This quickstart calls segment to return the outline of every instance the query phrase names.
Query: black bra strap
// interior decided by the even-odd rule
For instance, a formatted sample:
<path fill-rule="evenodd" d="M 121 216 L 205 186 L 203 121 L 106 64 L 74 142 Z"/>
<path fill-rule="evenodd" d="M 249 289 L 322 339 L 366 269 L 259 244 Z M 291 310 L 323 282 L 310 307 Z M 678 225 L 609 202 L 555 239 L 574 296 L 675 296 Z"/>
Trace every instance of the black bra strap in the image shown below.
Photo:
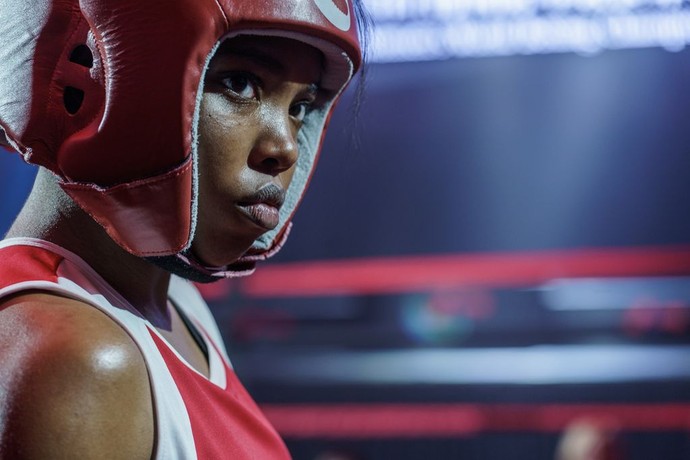
<path fill-rule="evenodd" d="M 192 337 L 195 341 L 201 350 L 205 357 L 208 363 L 209 358 L 208 347 L 206 342 L 203 338 L 200 332 L 183 311 L 171 302 L 181 319 L 189 331 Z"/>

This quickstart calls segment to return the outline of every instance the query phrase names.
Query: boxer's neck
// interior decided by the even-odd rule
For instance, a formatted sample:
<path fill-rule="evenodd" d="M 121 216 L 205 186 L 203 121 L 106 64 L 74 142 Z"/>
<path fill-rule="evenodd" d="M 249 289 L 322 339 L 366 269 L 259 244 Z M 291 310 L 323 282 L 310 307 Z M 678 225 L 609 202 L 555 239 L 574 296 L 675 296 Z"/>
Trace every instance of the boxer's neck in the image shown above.
<path fill-rule="evenodd" d="M 167 272 L 151 264 L 145 260 L 131 255 L 118 246 L 96 222 L 76 205 L 62 190 L 57 183 L 57 179 L 45 170 L 40 170 L 30 196 L 9 232 L 7 237 L 27 237 L 38 238 L 52 242 L 76 254 L 83 259 L 146 318 L 157 327 L 166 328 L 170 320 L 167 305 L 167 294 L 170 276 Z"/>

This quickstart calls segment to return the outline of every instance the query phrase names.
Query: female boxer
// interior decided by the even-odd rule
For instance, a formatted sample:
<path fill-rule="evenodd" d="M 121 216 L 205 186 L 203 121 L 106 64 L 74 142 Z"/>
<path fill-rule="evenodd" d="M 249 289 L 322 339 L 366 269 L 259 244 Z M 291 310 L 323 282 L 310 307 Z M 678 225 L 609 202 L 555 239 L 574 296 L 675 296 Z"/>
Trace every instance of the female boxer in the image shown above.
<path fill-rule="evenodd" d="M 349 0 L 175 0 L 143 2 L 139 0 L 0 0 L 0 122 L 8 144 L 29 162 L 41 166 L 31 195 L 0 248 L 0 457 L 16 459 L 243 459 L 289 459 L 285 446 L 233 374 L 216 325 L 196 289 L 186 280 L 205 281 L 250 274 L 255 264 L 278 250 L 289 231 L 289 221 L 313 171 L 332 106 L 361 64 L 358 23 L 363 18 L 361 6 Z"/>

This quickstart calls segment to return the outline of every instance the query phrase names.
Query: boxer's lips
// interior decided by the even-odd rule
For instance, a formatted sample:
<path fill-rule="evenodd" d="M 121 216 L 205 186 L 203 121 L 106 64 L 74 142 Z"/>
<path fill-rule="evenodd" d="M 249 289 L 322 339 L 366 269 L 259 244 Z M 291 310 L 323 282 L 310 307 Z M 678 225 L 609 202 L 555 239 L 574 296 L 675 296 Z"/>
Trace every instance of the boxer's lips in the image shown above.
<path fill-rule="evenodd" d="M 267 230 L 273 230 L 279 223 L 279 209 L 267 203 L 245 204 L 241 204 L 237 203 L 237 208 L 254 223 Z"/>
<path fill-rule="evenodd" d="M 267 230 L 271 230 L 278 226 L 279 222 L 279 211 L 285 199 L 285 190 L 275 184 L 271 183 L 263 187 L 253 194 L 244 200 L 237 203 L 237 208 L 254 223 Z"/>

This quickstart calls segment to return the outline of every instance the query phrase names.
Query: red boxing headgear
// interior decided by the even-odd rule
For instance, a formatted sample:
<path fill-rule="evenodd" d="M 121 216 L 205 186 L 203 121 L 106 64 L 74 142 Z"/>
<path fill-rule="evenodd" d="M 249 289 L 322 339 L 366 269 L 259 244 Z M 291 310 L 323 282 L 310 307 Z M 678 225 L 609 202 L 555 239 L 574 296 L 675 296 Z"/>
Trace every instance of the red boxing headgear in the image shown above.
<path fill-rule="evenodd" d="M 175 256 L 194 266 L 182 253 L 190 246 L 194 233 L 197 197 L 196 158 L 197 124 L 205 70 L 218 45 L 227 37 L 242 34 L 283 36 L 300 40 L 320 49 L 326 58 L 323 85 L 332 100 L 306 117 L 299 135 L 300 156 L 278 228 L 262 236 L 241 263 L 267 257 L 287 232 L 288 222 L 302 195 L 311 174 L 333 104 L 359 66 L 361 58 L 352 0 L 0 0 L 0 117 L 0 124 L 12 145 L 30 162 L 47 168 L 60 177 L 62 188 L 109 233 L 112 239 L 129 252 L 139 257 Z M 208 274 L 232 274 L 233 270 L 200 268 Z"/>

